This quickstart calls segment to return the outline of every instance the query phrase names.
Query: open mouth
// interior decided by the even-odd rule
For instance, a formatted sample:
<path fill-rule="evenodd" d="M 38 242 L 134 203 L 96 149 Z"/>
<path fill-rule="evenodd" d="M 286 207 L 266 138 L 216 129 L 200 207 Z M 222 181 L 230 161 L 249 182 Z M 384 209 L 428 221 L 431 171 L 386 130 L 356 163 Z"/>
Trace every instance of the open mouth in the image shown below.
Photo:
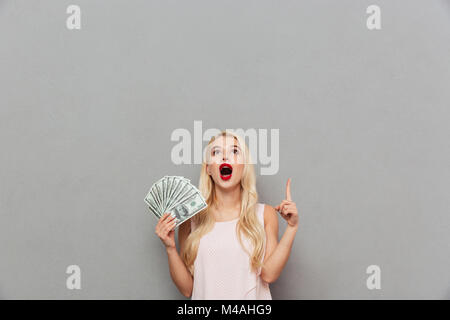
<path fill-rule="evenodd" d="M 232 166 L 226 163 L 222 163 L 219 168 L 220 174 L 221 179 L 224 180 L 228 180 L 231 178 L 232 174 Z"/>

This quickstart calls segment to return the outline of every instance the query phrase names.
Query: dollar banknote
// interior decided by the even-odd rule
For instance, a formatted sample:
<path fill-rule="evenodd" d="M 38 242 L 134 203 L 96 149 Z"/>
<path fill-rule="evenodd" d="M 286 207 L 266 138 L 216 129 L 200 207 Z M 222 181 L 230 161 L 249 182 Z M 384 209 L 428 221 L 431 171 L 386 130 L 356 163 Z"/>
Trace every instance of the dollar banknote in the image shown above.
<path fill-rule="evenodd" d="M 189 182 L 191 181 L 181 176 L 165 176 L 153 184 L 144 199 L 150 211 L 158 220 L 166 213 L 170 213 L 177 218 L 176 227 L 177 227 L 207 207 L 206 201 L 199 190 Z"/>

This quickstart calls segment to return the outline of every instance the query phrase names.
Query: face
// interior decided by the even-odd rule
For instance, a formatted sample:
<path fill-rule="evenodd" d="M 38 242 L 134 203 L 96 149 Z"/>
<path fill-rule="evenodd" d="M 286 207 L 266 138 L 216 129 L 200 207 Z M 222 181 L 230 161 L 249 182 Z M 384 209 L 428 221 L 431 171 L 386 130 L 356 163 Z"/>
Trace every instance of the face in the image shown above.
<path fill-rule="evenodd" d="M 220 136 L 211 143 L 207 151 L 209 157 L 206 168 L 207 171 L 217 185 L 225 189 L 234 187 L 240 183 L 244 168 L 244 155 L 237 139 L 231 136 Z"/>

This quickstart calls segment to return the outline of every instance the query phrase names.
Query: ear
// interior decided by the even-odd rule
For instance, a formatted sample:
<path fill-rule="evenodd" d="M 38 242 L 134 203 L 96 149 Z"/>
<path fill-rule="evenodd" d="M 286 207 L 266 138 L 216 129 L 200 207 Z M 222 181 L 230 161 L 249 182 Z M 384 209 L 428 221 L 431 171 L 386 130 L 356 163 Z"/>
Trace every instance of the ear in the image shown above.
<path fill-rule="evenodd" d="M 209 166 L 210 165 L 206 164 L 206 171 L 208 175 L 211 175 L 209 168 Z"/>

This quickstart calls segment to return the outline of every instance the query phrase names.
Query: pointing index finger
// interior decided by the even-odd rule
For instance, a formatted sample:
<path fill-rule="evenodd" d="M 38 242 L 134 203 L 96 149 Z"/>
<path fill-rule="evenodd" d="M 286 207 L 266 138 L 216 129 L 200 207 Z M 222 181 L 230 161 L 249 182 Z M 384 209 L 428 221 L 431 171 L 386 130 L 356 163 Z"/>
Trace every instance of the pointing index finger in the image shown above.
<path fill-rule="evenodd" d="M 290 186 L 291 181 L 290 177 L 287 181 L 286 188 L 286 200 L 291 201 L 292 199 L 291 200 L 291 195 Z"/>

